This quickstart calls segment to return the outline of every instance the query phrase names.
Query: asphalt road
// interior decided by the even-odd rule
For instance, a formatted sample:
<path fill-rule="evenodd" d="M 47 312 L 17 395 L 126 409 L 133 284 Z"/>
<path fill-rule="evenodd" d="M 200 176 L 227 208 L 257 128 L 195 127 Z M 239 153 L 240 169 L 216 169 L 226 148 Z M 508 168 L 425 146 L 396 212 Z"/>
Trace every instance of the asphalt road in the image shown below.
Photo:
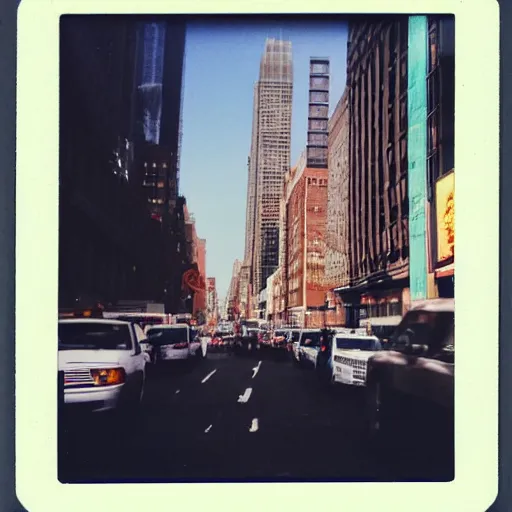
<path fill-rule="evenodd" d="M 450 455 L 444 461 L 421 452 L 421 440 L 406 440 L 393 447 L 391 454 L 385 457 L 378 457 L 370 450 L 363 433 L 362 397 L 359 390 L 325 390 L 317 380 L 313 371 L 298 369 L 288 360 L 277 360 L 261 352 L 254 358 L 209 353 L 207 360 L 190 366 L 178 365 L 148 375 L 142 413 L 127 424 L 117 424 L 105 415 L 97 414 L 74 423 L 59 421 L 59 479 L 63 482 L 210 482 L 349 481 L 442 480 L 450 462 Z"/>

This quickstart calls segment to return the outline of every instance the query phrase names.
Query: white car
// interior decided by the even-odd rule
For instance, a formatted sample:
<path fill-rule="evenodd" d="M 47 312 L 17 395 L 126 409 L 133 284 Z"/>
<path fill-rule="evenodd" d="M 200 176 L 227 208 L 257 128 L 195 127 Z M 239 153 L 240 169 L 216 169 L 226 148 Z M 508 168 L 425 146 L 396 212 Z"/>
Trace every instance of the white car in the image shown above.
<path fill-rule="evenodd" d="M 58 353 L 59 363 L 59 374 L 64 395 L 63 400 L 66 411 L 79 410 L 90 412 L 98 412 L 121 408 L 135 408 L 141 403 L 144 391 L 147 356 L 141 347 L 145 339 L 142 329 L 137 325 L 125 321 L 98 319 L 70 319 L 59 321 L 58 329 L 59 347 Z"/>
<path fill-rule="evenodd" d="M 146 333 L 149 341 L 157 355 L 156 357 L 157 361 L 162 361 L 188 360 L 194 357 L 201 359 L 206 357 L 207 344 L 201 340 L 196 329 L 192 328 L 186 324 L 174 324 L 170 325 L 159 325 L 148 328 Z"/>
<path fill-rule="evenodd" d="M 332 345 L 332 358 L 331 362 L 332 368 L 332 382 L 337 383 L 355 386 L 366 386 L 367 366 L 368 360 L 377 352 L 382 349 L 379 339 L 375 336 L 371 336 L 354 333 L 345 333 L 337 332 L 334 337 Z"/>
<path fill-rule="evenodd" d="M 293 348 L 295 359 L 303 366 L 311 366 L 316 367 L 316 360 L 320 349 L 321 329 L 303 329 L 300 333 L 299 342 L 293 344 Z"/>

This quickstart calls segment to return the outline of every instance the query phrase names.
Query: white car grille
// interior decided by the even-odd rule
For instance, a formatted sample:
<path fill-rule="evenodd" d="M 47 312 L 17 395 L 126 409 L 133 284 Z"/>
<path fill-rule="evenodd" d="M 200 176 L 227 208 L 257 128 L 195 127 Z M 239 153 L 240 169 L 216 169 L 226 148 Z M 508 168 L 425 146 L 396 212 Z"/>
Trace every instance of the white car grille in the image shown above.
<path fill-rule="evenodd" d="M 65 371 L 64 381 L 65 387 L 76 386 L 93 386 L 94 382 L 89 369 L 72 369 Z"/>
<path fill-rule="evenodd" d="M 353 376 L 354 380 L 363 382 L 366 380 L 367 366 L 367 360 L 354 359 L 344 356 L 340 356 L 336 355 L 334 358 L 335 362 L 348 366 L 353 368 Z"/>

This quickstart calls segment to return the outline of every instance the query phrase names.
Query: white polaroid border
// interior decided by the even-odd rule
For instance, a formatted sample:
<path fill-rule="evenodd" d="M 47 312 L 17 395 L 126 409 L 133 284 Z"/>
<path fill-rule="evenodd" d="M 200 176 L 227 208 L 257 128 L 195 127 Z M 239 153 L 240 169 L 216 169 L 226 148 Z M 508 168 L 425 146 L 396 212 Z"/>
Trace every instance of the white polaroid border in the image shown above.
<path fill-rule="evenodd" d="M 16 489 L 19 500 L 29 510 L 153 510 L 172 509 L 200 510 L 220 506 L 229 510 L 255 510 L 268 509 L 312 510 L 323 504 L 339 509 L 372 510 L 376 509 L 411 510 L 486 510 L 497 495 L 498 372 L 498 234 L 499 218 L 498 173 L 499 91 L 499 9 L 496 1 L 420 0 L 415 2 L 367 0 L 352 2 L 281 0 L 256 1 L 114 0 L 88 1 L 66 0 L 21 0 L 18 18 L 16 253 Z M 456 81 L 455 148 L 457 201 L 456 362 L 456 479 L 448 483 L 178 484 L 111 484 L 95 485 L 61 484 L 57 478 L 56 408 L 58 275 L 58 226 L 59 18 L 60 14 L 199 13 L 410 13 L 412 7 L 419 13 L 453 13 L 456 17 Z"/>

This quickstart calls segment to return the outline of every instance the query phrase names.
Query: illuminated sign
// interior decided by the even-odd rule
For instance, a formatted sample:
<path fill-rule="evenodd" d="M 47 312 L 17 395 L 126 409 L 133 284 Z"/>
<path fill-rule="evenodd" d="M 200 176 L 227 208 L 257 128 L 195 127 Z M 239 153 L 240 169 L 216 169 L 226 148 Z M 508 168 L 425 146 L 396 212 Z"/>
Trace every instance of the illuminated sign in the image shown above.
<path fill-rule="evenodd" d="M 437 261 L 442 262 L 454 258 L 454 237 L 455 233 L 454 218 L 454 172 L 452 172 L 437 181 L 436 186 L 436 209 L 437 231 Z"/>

